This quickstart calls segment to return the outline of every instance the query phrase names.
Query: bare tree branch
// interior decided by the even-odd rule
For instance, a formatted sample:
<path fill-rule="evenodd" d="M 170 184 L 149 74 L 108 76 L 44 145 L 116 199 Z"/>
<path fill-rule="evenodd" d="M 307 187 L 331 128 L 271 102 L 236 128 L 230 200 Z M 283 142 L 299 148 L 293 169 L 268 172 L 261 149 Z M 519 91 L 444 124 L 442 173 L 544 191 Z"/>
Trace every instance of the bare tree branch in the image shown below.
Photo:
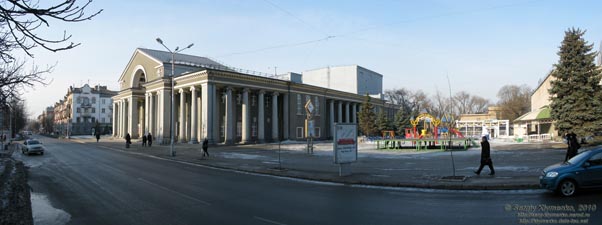
<path fill-rule="evenodd" d="M 28 56 L 33 57 L 31 50 L 38 46 L 53 52 L 66 50 L 74 48 L 81 44 L 68 41 L 73 37 L 65 32 L 62 38 L 54 39 L 48 38 L 36 32 L 42 25 L 50 26 L 49 19 L 65 22 L 79 22 L 91 19 L 101 13 L 102 9 L 94 12 L 90 16 L 85 12 L 92 2 L 92 0 L 87 0 L 82 4 L 78 4 L 78 0 L 65 0 L 47 7 L 40 6 L 38 0 L 0 0 L 0 57 L 6 64 L 15 60 L 11 51 L 19 48 L 25 52 Z"/>

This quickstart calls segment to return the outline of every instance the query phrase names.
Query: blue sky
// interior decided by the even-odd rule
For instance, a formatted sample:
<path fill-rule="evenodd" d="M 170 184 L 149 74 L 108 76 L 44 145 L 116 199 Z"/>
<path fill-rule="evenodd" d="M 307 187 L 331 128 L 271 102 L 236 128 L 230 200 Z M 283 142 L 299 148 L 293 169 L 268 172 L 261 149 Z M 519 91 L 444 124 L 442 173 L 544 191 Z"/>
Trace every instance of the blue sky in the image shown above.
<path fill-rule="evenodd" d="M 38 116 L 43 109 L 62 98 L 70 85 L 80 86 L 86 83 L 106 85 L 116 90 L 118 79 L 135 49 L 139 47 L 163 50 L 154 38 L 159 37 L 172 49 L 194 43 L 194 47 L 183 53 L 212 58 L 230 66 L 269 73 L 273 73 L 276 66 L 278 73 L 297 72 L 329 66 L 357 64 L 383 74 L 384 89 L 407 88 L 433 94 L 438 90 L 448 94 L 447 75 L 451 80 L 452 92 L 463 91 L 497 102 L 496 92 L 506 84 L 527 85 L 534 88 L 558 60 L 556 53 L 566 30 L 571 27 L 588 30 L 584 38 L 598 50 L 602 36 L 601 2 L 592 0 L 486 1 L 442 1 L 438 0 L 412 1 L 391 0 L 357 1 L 220 0 L 183 1 L 95 0 L 89 11 L 101 9 L 105 10 L 93 20 L 75 24 L 52 23 L 50 28 L 39 31 L 51 37 L 62 36 L 64 30 L 73 35 L 72 41 L 83 43 L 78 48 L 56 53 L 35 49 L 35 58 L 27 60 L 40 66 L 57 64 L 53 73 L 46 76 L 53 81 L 46 87 L 38 86 L 25 94 L 31 116 Z"/>

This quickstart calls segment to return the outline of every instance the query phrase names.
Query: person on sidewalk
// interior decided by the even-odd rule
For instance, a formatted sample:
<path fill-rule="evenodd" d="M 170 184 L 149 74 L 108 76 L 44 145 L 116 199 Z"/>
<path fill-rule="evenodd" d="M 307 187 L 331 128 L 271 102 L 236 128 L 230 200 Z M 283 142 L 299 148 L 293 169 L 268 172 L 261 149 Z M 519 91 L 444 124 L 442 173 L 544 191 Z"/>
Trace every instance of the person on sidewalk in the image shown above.
<path fill-rule="evenodd" d="M 147 136 L 146 135 L 142 135 L 142 146 L 146 146 L 147 140 Z"/>
<path fill-rule="evenodd" d="M 204 158 L 205 154 L 208 158 L 209 157 L 208 148 L 208 140 L 206 137 L 202 143 L 202 147 L 203 151 L 202 155 Z"/>
<path fill-rule="evenodd" d="M 578 141 L 575 133 L 573 132 L 571 132 L 566 136 L 568 148 L 567 149 L 567 153 L 565 157 L 565 162 L 577 155 L 578 151 L 578 150 L 581 146 Z"/>
<path fill-rule="evenodd" d="M 480 173 L 485 165 L 488 165 L 490 170 L 490 174 L 488 175 L 493 175 L 496 173 L 495 172 L 490 154 L 490 145 L 487 139 L 488 139 L 486 135 L 482 137 L 481 148 L 482 146 L 481 155 L 481 159 L 479 169 L 476 171 L 474 171 L 475 174 L 480 175 Z"/>
<path fill-rule="evenodd" d="M 131 137 L 129 133 L 126 133 L 125 137 L 126 143 L 126 148 L 130 148 L 129 147 L 131 143 Z"/>
<path fill-rule="evenodd" d="M 100 133 L 98 132 L 97 131 L 95 137 L 96 135 L 97 144 L 99 141 L 100 137 Z"/>
<path fill-rule="evenodd" d="M 150 132 L 149 132 L 146 138 L 147 138 L 148 146 L 151 147 L 152 145 L 153 138 Z"/>

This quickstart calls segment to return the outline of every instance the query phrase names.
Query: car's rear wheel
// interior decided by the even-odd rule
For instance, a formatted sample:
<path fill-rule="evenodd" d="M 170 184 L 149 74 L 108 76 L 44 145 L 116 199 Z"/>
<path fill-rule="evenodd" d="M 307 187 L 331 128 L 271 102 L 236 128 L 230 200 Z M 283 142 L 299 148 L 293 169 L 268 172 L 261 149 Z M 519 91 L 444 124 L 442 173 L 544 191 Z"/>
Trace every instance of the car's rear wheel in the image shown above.
<path fill-rule="evenodd" d="M 558 188 L 559 189 L 558 192 L 563 196 L 567 197 L 572 196 L 576 193 L 577 187 L 576 183 L 574 181 L 570 180 L 563 180 L 560 184 Z"/>

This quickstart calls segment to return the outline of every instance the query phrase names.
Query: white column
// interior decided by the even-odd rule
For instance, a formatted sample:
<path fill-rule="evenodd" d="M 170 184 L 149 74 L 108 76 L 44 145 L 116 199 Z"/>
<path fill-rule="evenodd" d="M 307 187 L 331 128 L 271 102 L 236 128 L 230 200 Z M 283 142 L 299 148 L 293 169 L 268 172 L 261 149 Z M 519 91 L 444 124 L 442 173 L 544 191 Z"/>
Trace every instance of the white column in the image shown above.
<path fill-rule="evenodd" d="M 173 116 L 175 122 L 175 115 L 171 115 L 171 109 L 172 105 L 171 98 L 172 91 L 168 89 L 160 91 L 160 97 L 158 100 L 161 110 L 158 112 L 162 115 L 158 120 L 161 122 L 157 124 L 159 127 L 159 131 L 161 138 L 163 144 L 171 144 L 171 132 L 175 133 L 175 127 L 173 131 L 171 129 L 171 119 L 170 115 Z M 175 101 L 173 105 L 175 108 Z M 174 142 L 176 141 L 174 138 Z"/>
<path fill-rule="evenodd" d="M 179 131 L 178 135 L 179 139 L 179 142 L 184 143 L 186 142 L 185 135 L 185 117 L 184 113 L 185 105 L 185 93 L 183 89 L 179 89 L 180 97 L 180 102 L 179 109 L 180 107 L 179 114 L 179 122 L 178 127 L 179 125 Z"/>
<path fill-rule="evenodd" d="M 185 127 L 184 138 L 188 141 L 190 141 L 191 135 L 191 109 L 192 111 L 191 106 L 192 100 L 189 101 L 188 96 L 190 95 L 186 92 L 184 92 L 185 103 L 184 114 L 184 121 Z"/>
<path fill-rule="evenodd" d="M 198 127 L 197 120 L 198 116 L 197 115 L 198 104 L 197 99 L 197 94 L 196 89 L 193 85 L 190 89 L 192 97 L 191 98 L 191 132 L 190 143 L 196 144 L 198 143 L 197 136 L 197 125 Z"/>
<path fill-rule="evenodd" d="M 121 102 L 122 101 L 118 100 L 115 102 L 117 106 L 115 110 L 117 110 L 116 115 L 117 113 L 115 120 L 116 118 L 116 131 L 117 137 L 122 137 L 121 134 L 122 134 L 121 127 Z"/>
<path fill-rule="evenodd" d="M 334 125 L 335 121 L 334 116 L 335 116 L 334 111 L 334 100 L 330 100 L 329 103 L 329 121 L 330 119 L 329 125 L 331 129 L 330 130 L 331 133 L 330 134 L 331 138 L 334 134 Z"/>
<path fill-rule="evenodd" d="M 283 137 L 286 141 L 287 140 L 289 139 L 290 128 L 289 127 L 289 94 L 287 93 L 286 92 L 283 96 Z"/>
<path fill-rule="evenodd" d="M 111 104 L 113 105 L 112 110 L 112 136 L 116 137 L 117 135 L 117 127 L 116 129 L 117 123 L 117 110 L 118 108 L 116 103 L 114 102 Z"/>
<path fill-rule="evenodd" d="M 264 97 L 265 91 L 260 89 L 258 97 L 258 138 L 259 142 L 264 142 L 265 140 L 265 117 L 264 108 L 265 110 L 264 101 Z"/>
<path fill-rule="evenodd" d="M 345 104 L 346 109 L 345 114 L 345 122 L 347 123 L 351 123 L 350 108 L 350 104 L 351 103 L 347 102 Z"/>
<path fill-rule="evenodd" d="M 214 143 L 218 140 L 214 138 L 213 134 L 217 133 L 213 127 L 213 122 L 211 121 L 217 120 L 217 115 L 214 114 L 215 103 L 215 92 L 214 94 L 215 89 L 213 84 L 205 83 L 201 85 L 201 92 L 202 90 L 201 96 L 202 100 L 201 101 L 202 106 L 201 107 L 201 117 L 202 137 L 203 139 L 207 138 L 210 143 Z"/>
<path fill-rule="evenodd" d="M 226 91 L 226 117 L 224 126 L 225 132 L 225 143 L 228 144 L 233 144 L 233 136 L 234 138 L 233 129 L 235 121 L 234 120 L 233 109 L 234 105 L 232 101 L 232 88 L 227 86 Z"/>
<path fill-rule="evenodd" d="M 138 114 L 139 116 L 138 107 L 138 101 L 136 97 L 130 97 L 129 100 L 129 106 L 128 110 L 129 118 L 128 123 L 129 131 L 131 138 L 138 138 L 138 129 L 139 121 Z"/>
<path fill-rule="evenodd" d="M 242 143 L 248 143 L 250 139 L 251 128 L 250 125 L 251 125 L 250 120 L 250 115 L 249 94 L 249 89 L 244 87 L 243 92 L 242 98 L 243 103 L 242 108 Z"/>
<path fill-rule="evenodd" d="M 211 106 L 212 104 L 211 110 L 212 108 L 212 117 L 210 117 L 211 121 L 211 127 L 213 135 L 213 139 L 216 143 L 221 140 L 220 132 L 220 119 L 222 115 L 221 114 L 219 105 L 220 97 L 217 93 L 217 85 L 213 84 L 208 87 L 212 88 L 209 90 L 212 94 L 213 98 L 209 101 L 212 101 Z"/>
<path fill-rule="evenodd" d="M 149 107 L 150 101 L 150 93 L 145 93 L 145 101 L 144 116 L 145 114 L 144 123 L 144 130 L 142 135 L 146 135 L 149 131 L 149 119 L 150 111 Z"/>
<path fill-rule="evenodd" d="M 279 134 L 278 113 L 278 97 L 279 93 L 277 92 L 273 92 L 272 97 L 272 137 L 273 141 L 279 141 Z"/>
<path fill-rule="evenodd" d="M 149 98 L 148 106 L 149 106 L 147 110 L 148 114 L 148 123 L 147 134 L 150 133 L 152 134 L 150 135 L 155 135 L 154 125 L 156 121 L 154 117 L 155 112 L 154 107 L 154 97 L 152 92 L 148 93 Z"/>
<path fill-rule="evenodd" d="M 338 123 L 342 123 L 343 122 L 342 115 L 343 117 L 342 110 L 342 102 L 340 101 L 339 100 L 337 104 L 338 108 L 338 116 L 337 121 Z"/>
<path fill-rule="evenodd" d="M 352 123 L 357 123 L 357 105 L 358 104 L 354 103 L 352 105 Z"/>
<path fill-rule="evenodd" d="M 125 101 L 123 98 L 120 102 L 120 117 L 119 115 L 120 120 L 119 125 L 120 123 L 120 137 L 125 137 L 126 132 L 125 119 Z"/>
<path fill-rule="evenodd" d="M 197 97 L 196 104 L 197 106 L 196 121 L 197 127 L 196 125 L 197 133 L 197 141 L 203 140 L 202 139 L 202 127 L 200 122 L 202 118 L 201 117 L 202 108 L 201 107 L 201 97 L 200 93 L 197 92 Z M 199 87 L 197 87 L 197 90 L 199 90 Z"/>

